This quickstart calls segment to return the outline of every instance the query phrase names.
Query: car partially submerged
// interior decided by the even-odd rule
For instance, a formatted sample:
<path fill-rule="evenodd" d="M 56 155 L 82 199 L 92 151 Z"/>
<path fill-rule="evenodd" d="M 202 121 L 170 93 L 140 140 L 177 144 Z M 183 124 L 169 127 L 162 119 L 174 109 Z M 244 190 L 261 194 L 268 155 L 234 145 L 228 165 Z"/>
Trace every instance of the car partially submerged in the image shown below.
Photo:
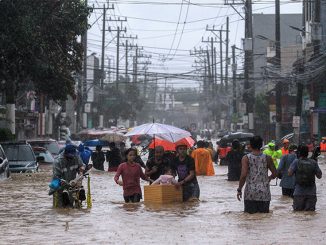
<path fill-rule="evenodd" d="M 33 147 L 33 151 L 37 159 L 38 157 L 39 161 L 40 159 L 39 164 L 52 164 L 56 161 L 55 160 L 52 154 L 46 149 L 42 147 Z"/>
<path fill-rule="evenodd" d="M 30 144 L 29 144 L 25 141 L 20 141 L 16 142 L 8 142 L 2 143 L 2 146 L 7 157 L 9 162 L 9 168 L 11 172 L 37 172 L 39 166 L 38 161 L 42 160 L 42 158 L 36 158 L 34 153 Z"/>
<path fill-rule="evenodd" d="M 60 147 L 57 141 L 49 138 L 50 139 L 31 139 L 27 140 L 29 144 L 33 147 L 42 147 L 48 150 L 53 156 L 55 158 L 59 155 L 60 149 Z"/>
<path fill-rule="evenodd" d="M 2 148 L 1 144 L 0 147 L 0 180 L 3 179 L 5 179 L 10 177 L 9 162 L 3 149 Z"/>

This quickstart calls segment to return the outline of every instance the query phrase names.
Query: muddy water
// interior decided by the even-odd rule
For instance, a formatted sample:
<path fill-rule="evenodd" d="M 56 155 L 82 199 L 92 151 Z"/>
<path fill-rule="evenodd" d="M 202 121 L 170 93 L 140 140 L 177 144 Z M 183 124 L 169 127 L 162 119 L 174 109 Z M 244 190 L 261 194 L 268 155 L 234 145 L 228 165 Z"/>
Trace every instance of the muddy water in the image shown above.
<path fill-rule="evenodd" d="M 325 188 L 326 178 L 317 181 L 318 195 L 317 211 L 313 213 L 294 213 L 291 207 L 292 201 L 288 198 L 282 197 L 280 187 L 271 186 L 272 194 L 271 213 L 250 215 L 242 213 L 243 203 L 236 200 L 236 193 L 237 183 L 226 182 L 226 167 L 218 166 L 214 177 L 199 177 L 201 192 L 201 202 L 166 206 L 147 206 L 143 203 L 126 205 L 122 201 L 122 189 L 113 182 L 113 174 L 95 171 L 91 172 L 91 181 L 93 204 L 93 208 L 89 210 L 85 208 L 81 210 L 64 209 L 56 210 L 52 208 L 52 199 L 47 195 L 48 185 L 50 179 L 51 169 L 44 169 L 40 172 L 32 175 L 18 174 L 12 175 L 11 179 L 0 182 L 0 244 L 144 244 L 144 242 L 154 244 L 290 244 L 326 244 L 326 193 Z M 321 168 L 326 174 L 326 164 L 320 163 Z"/>

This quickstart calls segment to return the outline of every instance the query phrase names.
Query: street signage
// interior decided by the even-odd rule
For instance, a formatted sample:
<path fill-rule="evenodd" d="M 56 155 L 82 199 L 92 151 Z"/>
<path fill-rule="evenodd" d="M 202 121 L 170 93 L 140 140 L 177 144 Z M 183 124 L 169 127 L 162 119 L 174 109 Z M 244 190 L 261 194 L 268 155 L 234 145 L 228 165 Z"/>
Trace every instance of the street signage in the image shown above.
<path fill-rule="evenodd" d="M 293 120 L 292 125 L 294 128 L 299 128 L 300 126 L 300 116 L 293 116 Z"/>
<path fill-rule="evenodd" d="M 86 113 L 90 113 L 91 111 L 91 104 L 89 103 L 85 103 L 84 113 L 85 112 Z"/>

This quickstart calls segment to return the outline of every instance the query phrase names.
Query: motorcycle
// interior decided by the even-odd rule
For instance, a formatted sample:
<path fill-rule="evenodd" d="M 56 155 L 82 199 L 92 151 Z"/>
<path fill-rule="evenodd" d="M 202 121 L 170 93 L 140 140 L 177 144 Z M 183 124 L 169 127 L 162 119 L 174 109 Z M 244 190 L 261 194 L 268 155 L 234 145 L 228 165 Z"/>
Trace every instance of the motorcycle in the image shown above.
<path fill-rule="evenodd" d="M 89 172 L 85 172 L 69 182 L 63 179 L 55 179 L 51 182 L 49 186 L 50 188 L 49 195 L 53 195 L 53 204 L 54 208 L 59 207 L 59 197 L 62 201 L 61 206 L 65 207 L 69 206 L 75 208 L 82 208 L 82 202 L 86 200 L 87 202 L 87 208 L 91 208 L 92 204 L 91 205 L 90 182 Z M 88 187 L 87 197 L 84 188 L 82 184 L 84 178 L 88 179 L 87 187 Z"/>

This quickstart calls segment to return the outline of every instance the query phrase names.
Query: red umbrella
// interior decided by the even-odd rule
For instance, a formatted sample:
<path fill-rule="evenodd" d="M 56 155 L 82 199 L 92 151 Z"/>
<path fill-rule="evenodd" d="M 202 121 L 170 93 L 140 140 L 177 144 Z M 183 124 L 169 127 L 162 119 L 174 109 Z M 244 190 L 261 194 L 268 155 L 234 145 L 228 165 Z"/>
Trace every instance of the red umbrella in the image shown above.
<path fill-rule="evenodd" d="M 190 136 L 182 139 L 181 139 L 174 144 L 176 145 L 180 145 L 181 143 L 187 145 L 188 147 L 192 147 L 195 143 L 195 141 Z"/>
<path fill-rule="evenodd" d="M 181 144 L 185 144 L 186 146 L 191 147 L 194 145 L 195 141 L 190 137 L 186 137 L 186 138 L 181 139 L 175 143 L 164 140 L 159 138 L 155 138 L 155 140 L 152 140 L 151 144 L 149 146 L 150 149 L 153 149 L 155 145 L 156 146 L 163 146 L 164 150 L 167 151 L 175 151 L 176 146 Z"/>
<path fill-rule="evenodd" d="M 159 138 L 155 138 L 155 140 L 154 138 L 149 146 L 150 149 L 152 149 L 157 146 L 163 146 L 164 150 L 167 151 L 175 151 L 175 143 L 164 140 Z"/>

